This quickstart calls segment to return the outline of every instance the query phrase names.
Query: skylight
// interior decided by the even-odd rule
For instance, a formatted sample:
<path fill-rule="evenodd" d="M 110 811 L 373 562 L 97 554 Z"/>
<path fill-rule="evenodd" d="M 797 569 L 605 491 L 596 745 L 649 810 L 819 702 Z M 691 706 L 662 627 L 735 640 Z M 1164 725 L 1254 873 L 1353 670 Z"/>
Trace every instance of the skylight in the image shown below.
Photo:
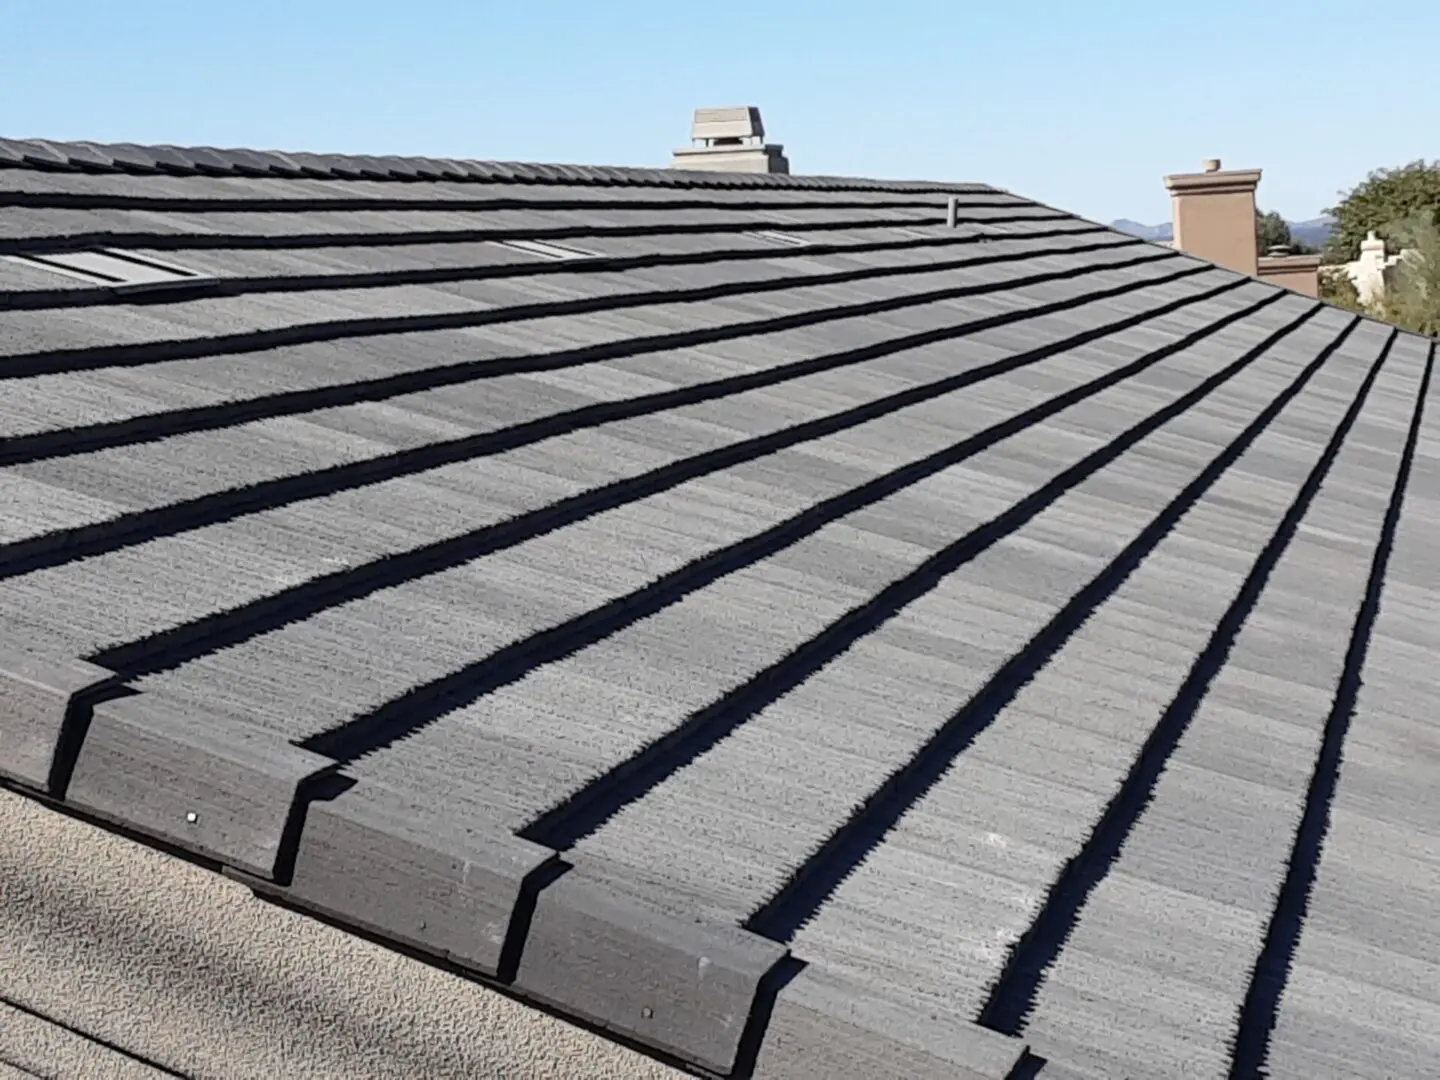
<path fill-rule="evenodd" d="M 499 246 L 549 260 L 568 260 L 600 257 L 594 253 L 583 250 L 536 240 L 517 239 L 498 242 Z"/>
<path fill-rule="evenodd" d="M 120 291 L 142 291 L 205 284 L 215 280 L 207 275 L 153 258 L 115 249 L 96 249 L 68 252 L 9 256 L 10 261 Z"/>

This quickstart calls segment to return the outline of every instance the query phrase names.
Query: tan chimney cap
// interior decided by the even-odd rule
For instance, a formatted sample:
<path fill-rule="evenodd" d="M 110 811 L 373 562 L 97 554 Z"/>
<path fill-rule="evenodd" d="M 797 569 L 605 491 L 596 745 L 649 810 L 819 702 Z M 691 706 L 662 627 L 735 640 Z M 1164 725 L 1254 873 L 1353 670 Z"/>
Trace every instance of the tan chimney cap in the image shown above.
<path fill-rule="evenodd" d="M 1257 188 L 1262 176 L 1262 170 L 1221 170 L 1219 159 L 1208 159 L 1203 162 L 1203 171 L 1199 173 L 1172 174 L 1164 177 L 1165 186 L 1173 195 L 1190 194 L 1219 194 L 1252 192 Z"/>

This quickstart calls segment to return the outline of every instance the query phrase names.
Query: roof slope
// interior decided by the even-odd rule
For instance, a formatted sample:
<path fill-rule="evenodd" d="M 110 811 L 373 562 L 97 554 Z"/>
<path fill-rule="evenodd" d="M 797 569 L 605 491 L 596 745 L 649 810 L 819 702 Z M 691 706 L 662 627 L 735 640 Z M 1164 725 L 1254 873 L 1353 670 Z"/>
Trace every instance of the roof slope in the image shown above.
<path fill-rule="evenodd" d="M 0 142 L 0 255 L 0 328 L 0 731 L 11 781 L 173 846 L 300 905 L 435 954 L 712 1072 L 777 1076 L 1006 1076 L 1030 1047 L 1047 1077 L 1426 1076 L 1440 1055 L 1440 789 L 1427 662 L 1440 642 L 1433 533 L 1440 515 L 1440 446 L 1430 385 L 1433 344 L 987 187 Z M 183 266 L 208 280 L 140 295 L 48 272 L 29 258 L 103 246 Z"/>

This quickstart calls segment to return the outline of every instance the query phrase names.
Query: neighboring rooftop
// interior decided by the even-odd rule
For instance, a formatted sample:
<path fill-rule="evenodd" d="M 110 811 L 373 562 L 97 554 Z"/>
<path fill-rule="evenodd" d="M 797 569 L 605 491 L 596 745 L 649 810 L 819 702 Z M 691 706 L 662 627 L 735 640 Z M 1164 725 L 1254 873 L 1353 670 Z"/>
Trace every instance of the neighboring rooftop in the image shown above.
<path fill-rule="evenodd" d="M 712 1075 L 895 1078 L 1431 1077 L 1440 1053 L 1440 797 L 1432 658 L 1440 642 L 1440 453 L 1428 341 L 983 185 L 0 141 L 0 715 L 0 771 L 17 790 L 156 843 L 298 908 L 452 965 Z M 77 252 L 149 266 L 143 283 Z"/>

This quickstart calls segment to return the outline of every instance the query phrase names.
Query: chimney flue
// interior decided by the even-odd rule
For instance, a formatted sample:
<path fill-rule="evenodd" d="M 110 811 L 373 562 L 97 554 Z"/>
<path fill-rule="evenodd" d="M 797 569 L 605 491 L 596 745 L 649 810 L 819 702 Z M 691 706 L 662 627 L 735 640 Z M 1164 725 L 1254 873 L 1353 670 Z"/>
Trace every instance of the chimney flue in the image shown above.
<path fill-rule="evenodd" d="M 674 151 L 670 167 L 679 169 L 738 172 L 789 173 L 789 166 L 781 145 L 764 143 L 764 128 L 759 109 L 752 106 L 695 109 L 691 130 L 692 146 Z"/>

